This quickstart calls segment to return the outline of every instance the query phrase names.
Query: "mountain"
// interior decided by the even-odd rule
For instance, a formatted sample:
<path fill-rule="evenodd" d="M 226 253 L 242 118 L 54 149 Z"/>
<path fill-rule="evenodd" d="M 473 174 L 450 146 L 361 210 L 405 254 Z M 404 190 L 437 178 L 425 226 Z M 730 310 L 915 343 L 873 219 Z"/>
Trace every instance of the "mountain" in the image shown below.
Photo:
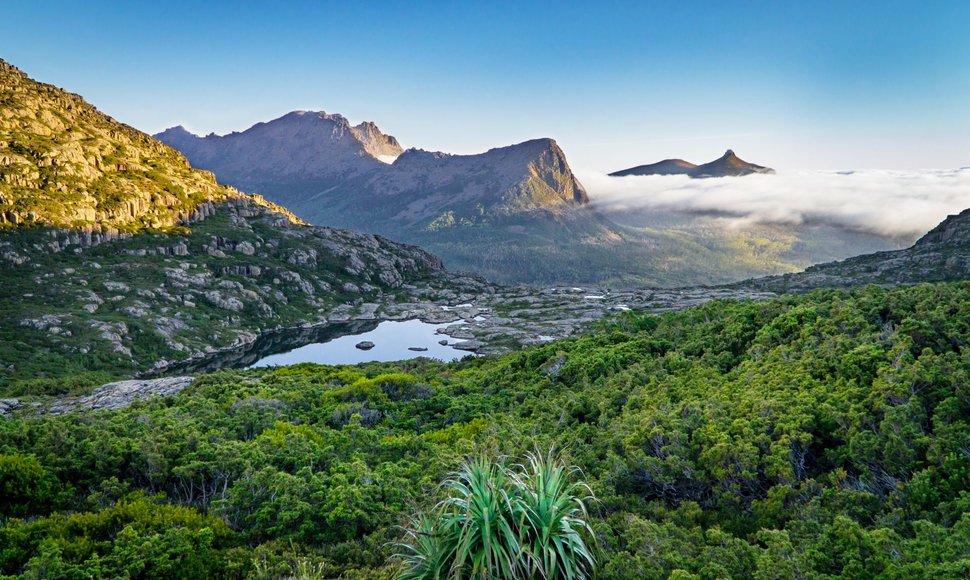
<path fill-rule="evenodd" d="M 471 155 L 455 155 L 412 148 L 401 152 L 391 164 L 379 161 L 344 117 L 332 114 L 296 112 L 231 135 L 196 137 L 177 127 L 158 134 L 158 138 L 182 150 L 193 164 L 215 172 L 221 182 L 265 195 L 314 223 L 380 234 L 419 245 L 441 256 L 450 268 L 475 271 L 499 282 L 520 282 L 589 280 L 593 267 L 584 246 L 589 242 L 614 244 L 621 236 L 616 230 L 622 229 L 587 208 L 588 197 L 558 144 L 550 138 L 536 139 Z M 363 123 L 378 140 L 391 141 L 374 124 Z"/>
<path fill-rule="evenodd" d="M 262 333 L 290 327 L 305 327 L 358 317 L 373 320 L 389 305 L 489 290 L 480 280 L 446 273 L 439 258 L 422 250 L 372 235 L 307 225 L 279 205 L 216 183 L 212 173 L 192 168 L 179 152 L 99 112 L 77 95 L 32 80 L 11 65 L 0 62 L 0 208 L 0 382 L 99 371 L 128 374 L 252 342 Z M 395 142 L 365 124 L 352 129 L 355 143 L 374 152 L 394 152 Z"/>
<path fill-rule="evenodd" d="M 292 208 L 311 222 L 393 235 L 433 228 L 451 219 L 465 220 L 539 209 L 557 212 L 587 203 L 586 192 L 572 173 L 560 147 L 552 139 L 538 139 L 473 155 L 456 155 L 412 149 L 403 152 L 395 138 L 383 134 L 375 124 L 366 122 L 354 127 L 341 115 L 318 112 L 294 112 L 269 122 L 258 124 L 245 131 L 222 136 L 195 137 L 179 126 L 160 133 L 155 137 L 181 150 L 195 165 L 215 172 L 221 181 L 248 191 L 257 191 Z M 393 164 L 384 163 L 378 158 L 397 156 Z"/>
<path fill-rule="evenodd" d="M 215 172 L 221 181 L 247 191 L 264 191 L 266 183 L 288 183 L 310 179 L 326 187 L 377 171 L 385 165 L 378 156 L 397 156 L 403 151 L 395 138 L 384 134 L 372 123 L 362 123 L 354 127 L 344 116 L 322 112 L 295 111 L 269 122 L 257 124 L 243 132 L 236 132 L 223 136 L 212 134 L 200 138 L 178 125 L 154 136 L 159 140 L 181 151 L 197 167 Z"/>
<path fill-rule="evenodd" d="M 697 165 L 680 159 L 668 159 L 657 163 L 635 167 L 610 173 L 610 176 L 618 177 L 630 175 L 687 175 L 692 178 L 704 178 L 734 176 L 742 176 L 752 174 L 770 174 L 775 173 L 773 169 L 747 162 L 739 158 L 733 150 L 728 149 L 723 156 L 713 161 L 701 165 Z"/>
<path fill-rule="evenodd" d="M 238 133 L 198 137 L 177 126 L 156 136 L 185 153 L 194 165 L 213 171 L 220 181 L 250 192 L 260 192 L 310 222 L 378 234 L 418 245 L 441 257 L 450 269 L 473 271 L 498 283 L 647 285 L 664 287 L 725 283 L 757 276 L 800 270 L 811 264 L 864 252 L 899 247 L 892 240 L 811 225 L 796 230 L 779 226 L 724 227 L 714 219 L 625 212 L 606 213 L 589 205 L 586 191 L 571 170 L 564 152 L 553 139 L 537 139 L 468 156 L 409 149 L 400 153 L 392 164 L 381 162 L 367 142 L 391 143 L 385 153 L 397 152 L 398 143 L 371 123 L 362 123 L 369 140 L 340 114 L 295 112 Z M 668 169 L 695 167 L 682 160 L 667 160 Z M 736 166 L 736 158 L 724 160 L 727 167 Z"/>
<path fill-rule="evenodd" d="M 770 174 L 775 173 L 773 169 L 747 162 L 739 158 L 733 150 L 728 149 L 724 155 L 716 160 L 700 165 L 692 169 L 689 175 L 693 178 L 701 178 L 735 176 L 742 176 L 752 174 Z"/>
<path fill-rule="evenodd" d="M 688 174 L 698 166 L 682 159 L 667 159 L 656 163 L 644 165 L 614 172 L 608 175 L 618 177 L 629 175 L 675 175 Z"/>
<path fill-rule="evenodd" d="M 820 287 L 839 287 L 872 284 L 892 285 L 925 282 L 960 280 L 970 278 L 970 208 L 958 214 L 950 216 L 908 248 L 900 250 L 880 252 L 858 256 L 835 262 L 820 264 L 807 268 L 804 272 L 775 276 L 746 282 L 759 288 L 786 292 L 807 290 Z"/>

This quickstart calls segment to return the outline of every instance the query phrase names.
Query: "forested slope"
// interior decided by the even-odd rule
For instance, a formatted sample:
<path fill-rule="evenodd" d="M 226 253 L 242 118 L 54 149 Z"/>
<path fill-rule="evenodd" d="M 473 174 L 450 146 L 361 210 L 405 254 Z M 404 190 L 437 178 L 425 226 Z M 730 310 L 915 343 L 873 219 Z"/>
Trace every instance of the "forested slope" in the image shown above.
<path fill-rule="evenodd" d="M 294 575 L 384 577 L 394 571 L 391 546 L 408 516 L 436 501 L 436 483 L 474 449 L 518 457 L 535 446 L 555 444 L 582 472 L 600 500 L 593 507 L 599 578 L 968 577 L 970 565 L 970 282 L 893 289 L 824 290 L 762 303 L 717 302 L 662 316 L 625 315 L 591 333 L 495 359 L 470 359 L 449 365 L 419 361 L 334 368 L 308 365 L 206 375 L 175 398 L 139 403 L 125 410 L 44 418 L 20 416 L 0 421 L 0 573 L 38 577 L 194 577 Z"/>

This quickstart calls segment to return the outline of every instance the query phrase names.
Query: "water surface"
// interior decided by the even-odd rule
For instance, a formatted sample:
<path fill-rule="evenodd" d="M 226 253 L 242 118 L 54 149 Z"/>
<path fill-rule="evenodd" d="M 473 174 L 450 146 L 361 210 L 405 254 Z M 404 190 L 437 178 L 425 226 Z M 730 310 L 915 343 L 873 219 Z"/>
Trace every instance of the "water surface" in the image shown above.
<path fill-rule="evenodd" d="M 308 362 L 312 363 L 334 365 L 377 361 L 386 362 L 410 359 L 422 356 L 447 361 L 459 359 L 471 353 L 438 343 L 442 340 L 450 340 L 447 336 L 435 333 L 439 329 L 456 323 L 436 324 L 426 323 L 419 320 L 404 321 L 383 321 L 375 328 L 360 333 L 344 335 L 321 342 L 306 344 L 288 351 L 271 354 L 256 361 L 249 367 L 282 366 Z M 375 346 L 369 350 L 358 349 L 355 345 L 363 341 L 373 342 Z M 424 347 L 427 351 L 411 351 L 408 347 Z"/>

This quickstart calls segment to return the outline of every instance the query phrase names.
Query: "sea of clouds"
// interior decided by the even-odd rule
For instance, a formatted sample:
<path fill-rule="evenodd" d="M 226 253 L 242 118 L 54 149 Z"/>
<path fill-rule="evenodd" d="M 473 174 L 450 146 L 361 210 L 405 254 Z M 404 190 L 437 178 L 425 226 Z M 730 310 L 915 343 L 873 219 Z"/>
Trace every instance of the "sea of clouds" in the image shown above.
<path fill-rule="evenodd" d="M 845 229 L 895 237 L 915 237 L 927 232 L 948 216 L 970 208 L 970 167 L 951 170 L 894 171 L 886 170 L 832 171 L 780 171 L 774 175 L 751 175 L 742 177 L 691 179 L 685 176 L 636 176 L 612 177 L 599 173 L 583 173 L 578 176 L 586 188 L 592 205 L 605 212 L 657 210 L 732 216 L 741 222 L 777 224 L 825 223 Z"/>

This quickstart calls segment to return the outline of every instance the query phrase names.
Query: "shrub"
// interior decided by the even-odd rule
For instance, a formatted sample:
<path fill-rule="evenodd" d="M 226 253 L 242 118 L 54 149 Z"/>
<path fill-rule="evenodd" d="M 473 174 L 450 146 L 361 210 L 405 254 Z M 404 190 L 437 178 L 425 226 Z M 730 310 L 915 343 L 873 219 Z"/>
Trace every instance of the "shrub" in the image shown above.
<path fill-rule="evenodd" d="M 586 505 L 594 497 L 586 483 L 573 480 L 580 470 L 568 468 L 551 452 L 544 454 L 527 454 L 525 463 L 507 467 L 484 456 L 465 461 L 443 484 L 446 495 L 432 513 L 418 516 L 406 532 L 407 541 L 399 546 L 403 569 L 399 577 L 411 580 L 449 577 L 460 578 L 589 578 L 596 562 L 586 542 L 593 536 Z"/>

